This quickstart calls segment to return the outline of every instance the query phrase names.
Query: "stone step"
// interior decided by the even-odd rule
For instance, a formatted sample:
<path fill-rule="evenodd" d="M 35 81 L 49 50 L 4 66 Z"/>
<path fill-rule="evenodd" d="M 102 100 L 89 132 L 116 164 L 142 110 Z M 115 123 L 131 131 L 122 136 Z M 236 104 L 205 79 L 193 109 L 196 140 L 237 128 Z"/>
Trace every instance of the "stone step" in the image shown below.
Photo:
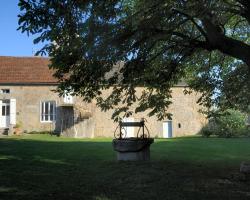
<path fill-rule="evenodd" d="M 0 128 L 0 135 L 8 135 L 9 131 L 9 128 Z"/>

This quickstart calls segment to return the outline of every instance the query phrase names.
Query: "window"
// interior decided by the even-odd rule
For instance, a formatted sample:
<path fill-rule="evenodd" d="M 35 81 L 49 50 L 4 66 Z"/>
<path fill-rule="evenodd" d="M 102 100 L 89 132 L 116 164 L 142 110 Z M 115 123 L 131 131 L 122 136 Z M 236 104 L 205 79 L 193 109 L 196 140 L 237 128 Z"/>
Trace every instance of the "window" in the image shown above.
<path fill-rule="evenodd" d="M 10 104 L 9 100 L 3 100 L 2 103 L 2 116 L 9 116 L 10 114 Z"/>
<path fill-rule="evenodd" d="M 7 94 L 11 93 L 10 92 L 10 90 L 8 89 L 2 89 L 1 88 L 0 93 Z"/>
<path fill-rule="evenodd" d="M 9 116 L 10 114 L 10 105 L 3 105 L 2 108 L 2 116 Z"/>
<path fill-rule="evenodd" d="M 45 102 L 41 102 L 41 121 L 44 122 L 51 122 L 56 120 L 56 105 L 55 101 L 43 101 Z"/>
<path fill-rule="evenodd" d="M 178 128 L 181 128 L 181 124 L 179 122 L 178 124 Z"/>

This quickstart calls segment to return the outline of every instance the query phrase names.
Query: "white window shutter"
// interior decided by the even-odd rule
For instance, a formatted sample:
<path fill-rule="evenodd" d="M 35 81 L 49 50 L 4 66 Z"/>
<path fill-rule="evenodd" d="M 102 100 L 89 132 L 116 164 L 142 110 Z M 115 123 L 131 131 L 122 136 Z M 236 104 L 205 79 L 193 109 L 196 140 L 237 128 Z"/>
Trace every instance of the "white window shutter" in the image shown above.
<path fill-rule="evenodd" d="M 10 124 L 15 125 L 16 125 L 16 99 L 10 99 Z"/>

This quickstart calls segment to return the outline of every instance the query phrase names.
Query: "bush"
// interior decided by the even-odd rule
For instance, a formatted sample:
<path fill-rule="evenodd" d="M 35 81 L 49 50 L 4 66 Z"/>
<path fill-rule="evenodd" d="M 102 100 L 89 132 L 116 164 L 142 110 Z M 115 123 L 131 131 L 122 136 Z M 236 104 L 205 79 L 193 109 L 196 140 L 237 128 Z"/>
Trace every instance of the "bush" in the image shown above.
<path fill-rule="evenodd" d="M 250 137 L 250 127 L 247 127 L 239 131 L 239 135 L 245 136 L 246 137 Z"/>
<path fill-rule="evenodd" d="M 200 134 L 204 137 L 211 137 L 209 136 L 213 135 L 213 131 L 207 126 L 204 126 L 200 131 L 200 133 L 198 134 Z"/>
<path fill-rule="evenodd" d="M 32 132 L 28 132 L 28 134 L 51 134 L 53 132 L 47 131 L 30 131 Z"/>
<path fill-rule="evenodd" d="M 209 123 L 204 127 L 202 129 L 199 133 L 205 137 L 208 137 L 212 135 L 215 135 L 219 137 L 227 137 L 225 138 L 234 137 L 245 136 L 249 136 L 249 130 L 246 125 L 246 115 L 236 110 L 231 110 L 231 109 L 224 112 L 217 114 L 210 118 Z"/>
<path fill-rule="evenodd" d="M 214 119 L 217 125 L 219 128 L 219 132 L 217 133 L 219 137 L 227 137 L 240 136 L 243 130 L 246 129 L 246 115 L 236 110 L 227 110 L 219 117 Z"/>

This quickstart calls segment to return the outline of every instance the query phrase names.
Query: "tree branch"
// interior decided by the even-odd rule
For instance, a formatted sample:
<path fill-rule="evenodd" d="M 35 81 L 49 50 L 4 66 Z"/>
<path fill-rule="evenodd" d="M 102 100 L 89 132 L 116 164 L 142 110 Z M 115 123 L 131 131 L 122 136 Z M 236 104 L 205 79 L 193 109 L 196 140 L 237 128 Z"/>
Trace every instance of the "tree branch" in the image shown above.
<path fill-rule="evenodd" d="M 216 49 L 224 53 L 225 54 L 229 55 L 241 60 L 247 64 L 250 68 L 250 46 L 247 44 L 241 41 L 228 37 L 222 33 L 221 33 L 220 29 L 217 25 L 213 24 L 211 18 L 206 17 L 202 19 L 203 24 L 208 37 L 208 42 L 210 46 L 210 49 Z"/>
<path fill-rule="evenodd" d="M 185 13 L 182 11 L 175 9 L 172 10 L 184 16 L 191 21 L 203 36 L 207 39 L 207 37 L 206 33 L 202 28 L 202 27 L 198 25 L 195 21 L 194 17 L 190 16 L 189 14 Z"/>

